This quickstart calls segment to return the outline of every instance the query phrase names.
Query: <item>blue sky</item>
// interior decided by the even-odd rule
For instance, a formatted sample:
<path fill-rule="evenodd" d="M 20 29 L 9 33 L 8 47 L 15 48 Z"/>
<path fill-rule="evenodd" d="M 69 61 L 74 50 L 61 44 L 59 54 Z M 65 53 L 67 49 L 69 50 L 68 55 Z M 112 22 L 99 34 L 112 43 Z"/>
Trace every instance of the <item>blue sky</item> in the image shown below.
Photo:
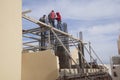
<path fill-rule="evenodd" d="M 86 42 L 90 41 L 92 44 L 95 50 L 98 54 L 101 59 L 102 59 L 104 63 L 109 63 L 109 58 L 114 55 L 117 55 L 118 53 L 117 46 L 117 42 L 118 36 L 120 33 L 120 0 L 23 0 L 23 11 L 28 9 L 32 10 L 32 12 L 28 14 L 28 15 L 37 19 L 38 19 L 44 14 L 48 15 L 50 11 L 53 10 L 57 12 L 59 11 L 61 13 L 62 17 L 62 22 L 66 22 L 68 25 L 68 27 L 69 33 L 77 37 L 77 33 L 81 31 L 83 32 L 84 40 Z M 37 26 L 25 20 L 23 20 L 23 28 L 26 29 L 31 27 Z M 26 26 L 28 27 L 25 27 Z"/>

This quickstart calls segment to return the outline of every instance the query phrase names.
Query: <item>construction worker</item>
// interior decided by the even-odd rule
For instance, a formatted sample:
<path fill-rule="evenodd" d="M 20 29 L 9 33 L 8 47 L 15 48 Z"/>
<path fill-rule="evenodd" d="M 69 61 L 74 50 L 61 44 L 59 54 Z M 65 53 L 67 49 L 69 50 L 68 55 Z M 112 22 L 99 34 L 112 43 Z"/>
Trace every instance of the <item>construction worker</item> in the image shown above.
<path fill-rule="evenodd" d="M 57 28 L 61 30 L 62 30 L 61 17 L 60 13 L 58 12 L 56 12 L 57 17 L 56 15 L 57 24 Z"/>
<path fill-rule="evenodd" d="M 42 23 L 47 23 L 47 19 L 46 15 L 42 15 L 44 16 L 40 18 L 39 21 L 44 22 Z"/>
<path fill-rule="evenodd" d="M 45 32 L 41 32 L 41 49 L 39 50 L 45 50 L 45 48 L 46 44 L 45 46 L 46 42 L 45 40 L 46 30 Z M 44 22 L 42 23 L 47 23 L 47 19 L 46 15 L 42 15 L 44 16 L 40 18 L 39 21 Z M 43 29 L 44 31 L 44 26 L 42 25 L 40 25 L 42 31 Z"/>
<path fill-rule="evenodd" d="M 55 18 L 56 16 L 54 10 L 52 10 L 48 16 L 49 21 L 52 26 L 55 27 Z"/>

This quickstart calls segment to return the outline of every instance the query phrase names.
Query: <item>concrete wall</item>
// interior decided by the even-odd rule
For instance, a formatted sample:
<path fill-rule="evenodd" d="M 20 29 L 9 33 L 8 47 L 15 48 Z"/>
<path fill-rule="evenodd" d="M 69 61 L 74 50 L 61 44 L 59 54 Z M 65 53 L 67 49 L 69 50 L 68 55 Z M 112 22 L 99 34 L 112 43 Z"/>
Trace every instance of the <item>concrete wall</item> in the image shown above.
<path fill-rule="evenodd" d="M 55 56 L 51 50 L 46 50 L 48 51 L 43 51 L 35 53 L 23 53 L 22 56 L 22 80 L 56 80 L 58 76 L 58 64 L 57 57 Z"/>
<path fill-rule="evenodd" d="M 112 72 L 112 76 L 113 80 L 120 80 L 120 65 L 113 65 L 111 68 Z"/>
<path fill-rule="evenodd" d="M 0 0 L 0 80 L 21 80 L 21 53 L 22 45 L 21 47 L 22 43 L 22 30 L 21 13 L 22 13 L 21 10 L 21 6 L 22 8 L 21 3 L 23 1 L 19 0 Z"/>

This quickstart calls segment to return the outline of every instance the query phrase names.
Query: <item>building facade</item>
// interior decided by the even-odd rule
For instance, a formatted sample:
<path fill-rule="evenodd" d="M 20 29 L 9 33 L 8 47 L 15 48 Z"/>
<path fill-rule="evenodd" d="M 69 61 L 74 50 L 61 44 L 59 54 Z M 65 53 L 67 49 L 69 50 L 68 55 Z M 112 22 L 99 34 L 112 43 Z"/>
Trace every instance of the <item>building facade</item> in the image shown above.
<path fill-rule="evenodd" d="M 120 36 L 119 34 L 118 43 L 118 52 L 120 56 Z"/>
<path fill-rule="evenodd" d="M 111 65 L 112 76 L 113 80 L 120 80 L 120 56 L 113 56 L 111 60 L 112 60 Z"/>

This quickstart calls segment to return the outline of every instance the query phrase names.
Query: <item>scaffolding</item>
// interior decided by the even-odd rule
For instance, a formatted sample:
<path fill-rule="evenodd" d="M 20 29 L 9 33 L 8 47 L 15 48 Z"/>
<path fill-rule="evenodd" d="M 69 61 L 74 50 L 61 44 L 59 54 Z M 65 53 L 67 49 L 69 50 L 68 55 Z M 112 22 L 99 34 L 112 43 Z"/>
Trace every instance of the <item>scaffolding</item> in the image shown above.
<path fill-rule="evenodd" d="M 38 27 L 30 29 L 23 29 L 23 38 L 27 38 L 30 40 L 26 42 L 23 41 L 23 51 L 33 51 L 33 52 L 45 50 L 49 49 L 53 49 L 55 53 L 55 55 L 59 57 L 60 65 L 60 70 L 68 68 L 70 73 L 66 80 L 72 79 L 74 78 L 70 76 L 74 76 L 76 79 L 76 80 L 81 77 L 82 77 L 81 80 L 83 77 L 89 80 L 90 77 L 91 79 L 96 76 L 96 79 L 94 80 L 97 80 L 98 77 L 96 73 L 97 71 L 99 74 L 99 76 L 103 76 L 103 73 L 107 75 L 103 78 L 106 78 L 106 80 L 112 80 L 108 77 L 107 77 L 108 75 L 106 67 L 99 66 L 97 63 L 92 62 L 88 63 L 86 59 L 85 60 L 84 51 L 85 49 L 90 56 L 91 61 L 95 60 L 94 59 L 92 55 L 91 56 L 91 52 L 93 52 L 100 62 L 100 63 L 104 65 L 100 58 L 98 57 L 93 48 L 89 44 L 89 49 L 86 48 L 84 41 L 83 43 L 81 32 L 80 33 L 80 38 L 76 38 L 69 34 L 67 28 L 67 24 L 65 23 L 62 24 L 62 30 L 57 29 L 53 27 L 49 24 L 44 23 L 40 21 L 26 15 L 26 13 L 30 12 L 31 11 L 26 11 L 22 13 L 22 17 L 25 19 L 38 25 Z M 70 47 L 74 47 L 73 46 L 78 50 L 79 61 L 77 62 L 71 57 Z M 93 70 L 91 69 L 95 68 L 93 69 L 99 69 L 92 74 L 87 71 L 89 69 Z M 70 74 L 72 73 L 71 69 L 77 69 L 77 72 L 74 72 L 74 75 Z M 60 77 L 60 80 L 65 80 L 66 76 L 66 74 L 65 73 L 64 78 L 65 79 L 61 79 L 64 77 Z M 72 60 L 75 64 L 76 65 L 72 65 L 71 62 Z M 32 36 L 28 35 L 31 34 Z M 86 77 L 87 76 L 89 77 Z"/>

